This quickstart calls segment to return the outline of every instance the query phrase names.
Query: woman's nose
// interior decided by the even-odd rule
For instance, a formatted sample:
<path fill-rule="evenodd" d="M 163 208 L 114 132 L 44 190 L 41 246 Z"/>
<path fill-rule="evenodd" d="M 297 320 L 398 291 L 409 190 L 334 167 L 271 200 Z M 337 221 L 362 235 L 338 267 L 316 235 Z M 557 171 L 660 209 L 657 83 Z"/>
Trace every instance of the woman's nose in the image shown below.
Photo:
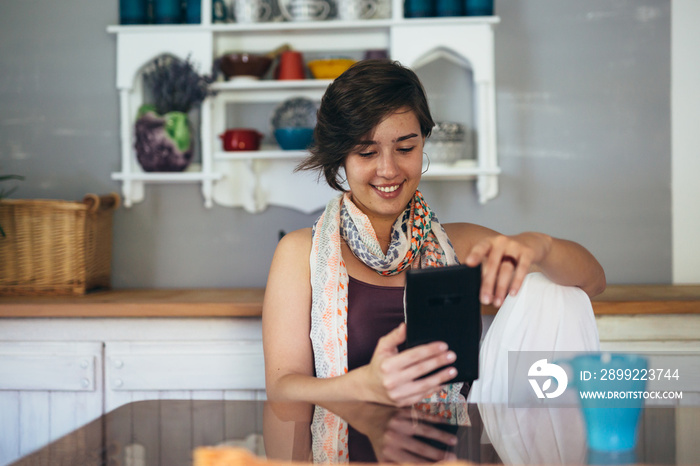
<path fill-rule="evenodd" d="M 398 172 L 398 167 L 395 159 L 393 153 L 381 153 L 378 159 L 377 175 L 385 178 L 390 179 L 394 177 Z"/>

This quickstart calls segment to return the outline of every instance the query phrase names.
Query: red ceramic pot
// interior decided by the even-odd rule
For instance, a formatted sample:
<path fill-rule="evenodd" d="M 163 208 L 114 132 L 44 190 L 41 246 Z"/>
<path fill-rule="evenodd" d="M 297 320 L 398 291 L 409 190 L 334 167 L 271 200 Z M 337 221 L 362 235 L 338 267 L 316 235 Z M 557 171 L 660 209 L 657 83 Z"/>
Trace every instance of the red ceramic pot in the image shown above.
<path fill-rule="evenodd" d="M 256 130 L 243 128 L 236 128 L 227 130 L 219 136 L 222 140 L 224 151 L 253 151 L 258 150 L 260 146 L 260 142 L 264 135 Z"/>

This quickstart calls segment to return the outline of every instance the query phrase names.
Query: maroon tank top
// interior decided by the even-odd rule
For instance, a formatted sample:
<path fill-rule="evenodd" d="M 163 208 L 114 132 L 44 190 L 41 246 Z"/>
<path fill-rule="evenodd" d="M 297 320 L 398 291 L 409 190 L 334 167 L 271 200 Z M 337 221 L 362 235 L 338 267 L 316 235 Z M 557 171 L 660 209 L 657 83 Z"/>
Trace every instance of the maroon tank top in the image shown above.
<path fill-rule="evenodd" d="M 379 338 L 388 333 L 404 321 L 404 312 L 403 305 L 404 287 L 371 285 L 349 276 L 347 325 L 348 333 L 348 369 L 351 370 L 369 363 Z M 349 426 L 348 441 L 349 458 L 353 462 L 364 462 L 369 463 L 377 461 L 371 443 L 367 437 Z"/>
<path fill-rule="evenodd" d="M 379 338 L 385 335 L 398 326 L 404 319 L 404 309 L 403 305 L 404 287 L 398 286 L 383 286 L 368 284 L 349 276 L 348 293 L 348 309 L 347 318 L 348 340 L 347 348 L 348 352 L 348 371 L 369 363 Z"/>

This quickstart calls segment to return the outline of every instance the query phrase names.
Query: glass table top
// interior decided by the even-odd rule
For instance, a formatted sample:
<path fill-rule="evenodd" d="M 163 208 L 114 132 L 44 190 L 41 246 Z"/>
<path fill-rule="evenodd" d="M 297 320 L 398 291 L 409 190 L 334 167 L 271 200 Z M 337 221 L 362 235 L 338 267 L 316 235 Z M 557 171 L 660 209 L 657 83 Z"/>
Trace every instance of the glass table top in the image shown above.
<path fill-rule="evenodd" d="M 423 405 L 401 409 L 367 403 L 336 403 L 319 406 L 303 403 L 277 403 L 257 401 L 199 400 L 148 400 L 124 405 L 41 449 L 17 461 L 12 465 L 104 465 L 165 466 L 192 465 L 194 448 L 205 446 L 227 446 L 244 448 L 259 456 L 272 460 L 314 462 L 326 461 L 333 455 L 349 456 L 349 461 L 421 463 L 458 459 L 483 464 L 692 464 L 700 462 L 698 443 L 700 436 L 700 406 L 646 406 L 642 413 L 635 450 L 619 454 L 603 454 L 587 449 L 585 428 L 579 408 L 514 408 L 497 404 Z M 347 430 L 340 441 L 329 442 L 324 425 Z M 325 422 L 313 423 L 314 415 Z"/>

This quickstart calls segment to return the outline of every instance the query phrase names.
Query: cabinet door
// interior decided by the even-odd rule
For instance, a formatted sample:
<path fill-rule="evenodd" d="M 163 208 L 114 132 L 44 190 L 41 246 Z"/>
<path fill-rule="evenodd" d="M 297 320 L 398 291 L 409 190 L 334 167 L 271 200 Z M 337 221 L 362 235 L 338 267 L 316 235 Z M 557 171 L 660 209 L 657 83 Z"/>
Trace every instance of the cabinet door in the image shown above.
<path fill-rule="evenodd" d="M 102 342 L 0 342 L 0 464 L 6 464 L 33 451 L 99 417 L 102 413 L 102 348 Z"/>
<path fill-rule="evenodd" d="M 243 340 L 232 342 L 180 341 L 176 342 L 107 342 L 105 348 L 106 375 L 105 400 L 105 410 L 109 411 L 128 402 L 152 399 L 255 399 L 264 397 L 264 366 L 261 340 Z"/>

